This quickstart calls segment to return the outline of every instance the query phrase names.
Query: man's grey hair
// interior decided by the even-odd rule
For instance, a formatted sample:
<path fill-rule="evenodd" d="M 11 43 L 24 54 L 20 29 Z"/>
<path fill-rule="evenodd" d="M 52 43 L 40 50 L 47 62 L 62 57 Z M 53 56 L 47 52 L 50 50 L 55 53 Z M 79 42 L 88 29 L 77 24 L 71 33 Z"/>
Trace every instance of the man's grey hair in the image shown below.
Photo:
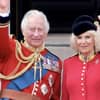
<path fill-rule="evenodd" d="M 28 23 L 28 17 L 30 16 L 34 17 L 35 16 L 39 16 L 43 18 L 44 22 L 44 28 L 46 33 L 48 33 L 48 32 L 50 28 L 50 26 L 48 20 L 46 16 L 42 11 L 36 10 L 29 10 L 24 16 L 21 23 L 21 30 L 23 31 L 26 27 Z"/>

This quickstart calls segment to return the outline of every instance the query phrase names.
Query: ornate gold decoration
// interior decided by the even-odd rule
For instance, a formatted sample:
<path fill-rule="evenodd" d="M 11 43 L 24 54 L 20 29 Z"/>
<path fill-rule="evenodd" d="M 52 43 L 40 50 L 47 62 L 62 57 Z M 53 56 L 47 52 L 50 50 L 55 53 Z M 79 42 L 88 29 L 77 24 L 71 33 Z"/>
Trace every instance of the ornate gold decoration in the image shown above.
<path fill-rule="evenodd" d="M 95 57 L 95 55 L 94 51 L 92 52 L 87 56 L 82 55 L 84 54 L 79 53 L 79 59 L 85 62 L 87 62 L 91 60 Z"/>
<path fill-rule="evenodd" d="M 32 68 L 32 64 L 34 64 L 34 68 L 33 66 L 34 70 L 34 80 L 36 77 L 36 75 L 37 63 L 42 57 L 39 50 L 37 49 L 36 48 L 35 52 L 28 56 L 29 57 L 24 56 L 21 50 L 21 46 L 19 42 L 17 40 L 16 42 L 16 47 L 15 52 L 16 58 L 18 61 L 18 63 L 13 72 L 12 72 L 8 75 L 7 76 L 0 73 L 0 78 L 2 79 L 9 80 L 14 79 L 18 77 L 28 70 L 31 66 Z M 22 63 L 26 63 L 27 65 L 26 64 L 25 68 L 22 69 L 24 70 L 22 70 L 18 72 L 17 72 L 19 68 Z M 42 70 L 40 66 L 40 77 L 41 79 Z"/>

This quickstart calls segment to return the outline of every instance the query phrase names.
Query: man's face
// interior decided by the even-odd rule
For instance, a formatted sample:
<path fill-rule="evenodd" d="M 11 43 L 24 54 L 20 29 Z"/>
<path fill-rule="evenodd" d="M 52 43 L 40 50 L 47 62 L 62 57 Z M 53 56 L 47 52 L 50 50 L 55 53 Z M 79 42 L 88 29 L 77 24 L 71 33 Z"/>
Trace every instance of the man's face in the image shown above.
<path fill-rule="evenodd" d="M 35 17 L 30 16 L 28 20 L 28 24 L 23 34 L 26 41 L 31 47 L 37 48 L 42 46 L 45 41 L 46 37 L 47 37 L 47 33 L 45 33 L 45 30 L 44 21 L 42 17 L 34 16 Z"/>

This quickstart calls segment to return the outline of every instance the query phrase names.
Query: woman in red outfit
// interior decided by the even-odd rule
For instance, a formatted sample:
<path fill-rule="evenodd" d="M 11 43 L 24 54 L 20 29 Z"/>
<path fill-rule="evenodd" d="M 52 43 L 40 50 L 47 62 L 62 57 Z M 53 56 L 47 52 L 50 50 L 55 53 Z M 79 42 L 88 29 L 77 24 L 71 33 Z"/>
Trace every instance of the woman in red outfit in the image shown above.
<path fill-rule="evenodd" d="M 47 19 L 47 18 L 43 12 L 36 10 L 31 10 L 27 12 L 22 20 L 21 26 L 23 37 L 24 35 L 24 42 L 21 43 L 14 39 L 10 37 L 9 38 L 8 32 L 9 12 L 8 5 L 9 7 L 10 0 L 0 0 L 0 100 L 59 100 L 60 98 L 60 78 L 61 64 L 61 60 L 57 56 L 52 53 L 46 48 L 45 47 L 45 40 L 47 37 L 49 29 L 49 23 Z"/>
<path fill-rule="evenodd" d="M 99 54 L 100 48 L 100 32 L 97 31 L 97 28 L 95 24 L 94 25 L 94 20 L 91 16 L 85 15 L 81 15 L 83 16 L 79 16 L 74 22 L 72 26 L 72 30 L 71 43 L 72 48 L 76 51 L 76 55 L 72 55 L 74 56 L 68 58 L 64 60 L 63 69 L 62 87 L 62 93 L 61 100 L 100 100 L 100 52 Z"/>

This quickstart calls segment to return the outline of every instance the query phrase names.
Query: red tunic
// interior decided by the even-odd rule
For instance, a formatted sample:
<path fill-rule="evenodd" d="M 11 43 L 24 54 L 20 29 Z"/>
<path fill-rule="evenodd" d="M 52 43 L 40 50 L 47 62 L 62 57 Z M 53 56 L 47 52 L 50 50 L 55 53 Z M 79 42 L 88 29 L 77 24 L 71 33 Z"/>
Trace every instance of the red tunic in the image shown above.
<path fill-rule="evenodd" d="M 69 58 L 65 60 L 64 59 L 63 73 L 62 90 L 62 100 L 100 100 L 100 55 L 99 53 L 95 56 L 96 57 L 87 63 L 83 63 L 78 57 L 79 56 L 74 56 Z"/>
<path fill-rule="evenodd" d="M 45 49 L 40 52 L 43 57 L 47 59 L 49 59 L 49 61 L 53 61 L 53 62 L 49 64 L 51 64 L 51 68 L 46 67 L 47 73 L 43 76 L 41 81 L 39 80 L 35 82 L 35 84 L 33 83 L 26 87 L 20 90 L 21 91 L 32 94 L 32 90 L 33 91 L 33 95 L 39 96 L 38 97 L 42 100 L 59 100 L 60 98 L 60 72 L 56 71 L 56 69 L 61 70 L 61 60 L 56 56 L 46 49 Z M 4 74 L 5 75 L 9 75 L 16 67 L 18 63 L 18 59 L 17 61 L 15 54 L 16 48 L 16 41 L 13 39 L 9 39 L 8 32 L 8 26 L 6 27 L 0 27 L 0 73 Z M 9 80 L 1 79 L 1 88 L 3 89 L 7 88 L 8 84 L 10 84 L 12 80 Z M 23 54 L 25 55 L 23 56 L 28 56 L 33 53 L 33 52 L 26 48 L 22 45 L 21 44 Z M 24 64 L 22 63 L 17 72 L 18 72 L 24 68 L 27 64 Z M 33 65 L 32 66 L 30 69 L 32 69 Z M 42 87 L 45 87 L 43 90 Z M 52 71 L 52 67 L 54 67 L 53 69 Z M 48 81 L 52 80 L 51 81 L 51 82 Z M 52 79 L 49 78 L 51 77 Z M 46 87 L 46 92 L 45 90 Z M 30 76 L 29 78 L 31 78 Z M 33 90 L 34 88 L 34 92 Z M 32 75 L 33 77 L 33 74 Z"/>

